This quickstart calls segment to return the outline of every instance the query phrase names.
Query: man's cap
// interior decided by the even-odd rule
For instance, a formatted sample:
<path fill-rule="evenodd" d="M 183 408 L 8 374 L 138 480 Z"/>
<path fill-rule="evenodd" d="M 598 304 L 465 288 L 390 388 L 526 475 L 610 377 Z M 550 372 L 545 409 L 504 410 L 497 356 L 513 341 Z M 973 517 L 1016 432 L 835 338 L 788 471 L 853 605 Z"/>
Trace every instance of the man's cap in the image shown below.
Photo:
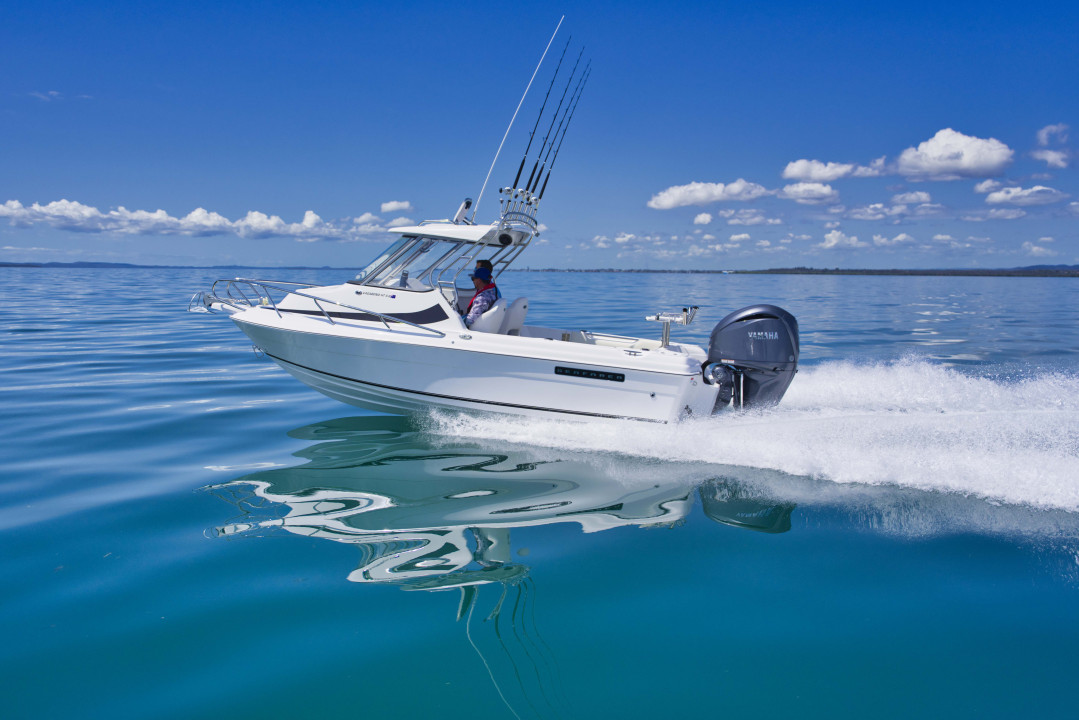
<path fill-rule="evenodd" d="M 479 267 L 481 268 L 476 268 L 472 274 L 470 274 L 470 278 L 477 279 L 477 278 L 487 282 L 491 280 L 492 276 L 492 272 L 489 268 Z"/>

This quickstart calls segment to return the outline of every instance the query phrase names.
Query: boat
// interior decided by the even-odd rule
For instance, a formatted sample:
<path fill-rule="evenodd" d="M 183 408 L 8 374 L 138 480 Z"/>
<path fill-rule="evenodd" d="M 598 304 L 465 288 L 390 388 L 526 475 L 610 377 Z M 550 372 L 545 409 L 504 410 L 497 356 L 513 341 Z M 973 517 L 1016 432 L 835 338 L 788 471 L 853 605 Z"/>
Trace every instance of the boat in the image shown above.
<path fill-rule="evenodd" d="M 662 326 L 657 339 L 528 324 L 529 298 L 500 298 L 469 327 L 462 318 L 474 291 L 470 276 L 479 260 L 490 261 L 495 280 L 513 265 L 540 233 L 537 210 L 590 71 L 571 72 L 528 178 L 523 172 L 561 65 L 560 59 L 513 183 L 499 189 L 499 217 L 486 225 L 476 221 L 479 199 L 466 198 L 453 217 L 394 229 L 397 238 L 352 279 L 332 286 L 246 278 L 220 279 L 190 299 L 188 310 L 226 314 L 250 338 L 256 349 L 300 381 L 330 397 L 355 406 L 390 414 L 416 414 L 437 410 L 502 413 L 553 418 L 584 419 L 601 418 L 670 423 L 736 408 L 759 407 L 779 402 L 796 374 L 799 351 L 798 323 L 792 314 L 772 304 L 758 304 L 732 311 L 713 328 L 708 349 L 671 340 L 671 325 L 690 325 L 699 309 L 697 305 L 646 316 Z"/>

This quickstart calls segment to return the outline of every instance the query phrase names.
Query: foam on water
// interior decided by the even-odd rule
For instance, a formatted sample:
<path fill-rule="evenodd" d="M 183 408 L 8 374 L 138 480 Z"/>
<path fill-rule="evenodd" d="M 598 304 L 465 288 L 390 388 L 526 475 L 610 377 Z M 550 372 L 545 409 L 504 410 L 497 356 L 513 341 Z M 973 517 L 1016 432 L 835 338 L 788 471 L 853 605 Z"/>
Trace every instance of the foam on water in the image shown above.
<path fill-rule="evenodd" d="M 975 496 L 1004 503 L 1079 512 L 1079 377 L 1061 373 L 1039 374 L 1016 379 L 972 376 L 919 359 L 898 362 L 864 365 L 836 361 L 801 370 L 780 407 L 758 412 L 728 413 L 666 426 L 626 422 L 583 424 L 571 422 L 495 417 L 432 417 L 431 429 L 439 434 L 537 444 L 563 449 L 608 452 L 670 462 L 700 462 L 766 469 L 844 484 L 887 485 Z"/>

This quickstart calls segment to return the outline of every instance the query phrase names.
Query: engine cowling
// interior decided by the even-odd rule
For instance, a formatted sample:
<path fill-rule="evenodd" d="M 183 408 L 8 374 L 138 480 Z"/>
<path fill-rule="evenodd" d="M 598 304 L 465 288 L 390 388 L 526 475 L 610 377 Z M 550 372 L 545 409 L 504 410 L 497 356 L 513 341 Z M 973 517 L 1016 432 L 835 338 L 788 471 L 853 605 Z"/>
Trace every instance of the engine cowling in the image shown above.
<path fill-rule="evenodd" d="M 798 323 L 792 314 L 774 305 L 760 304 L 743 308 L 729 314 L 716 325 L 711 335 L 707 360 L 702 369 L 705 381 L 720 386 L 714 410 L 719 410 L 732 403 L 737 407 L 755 407 L 778 403 L 785 393 L 796 373 L 799 353 Z"/>

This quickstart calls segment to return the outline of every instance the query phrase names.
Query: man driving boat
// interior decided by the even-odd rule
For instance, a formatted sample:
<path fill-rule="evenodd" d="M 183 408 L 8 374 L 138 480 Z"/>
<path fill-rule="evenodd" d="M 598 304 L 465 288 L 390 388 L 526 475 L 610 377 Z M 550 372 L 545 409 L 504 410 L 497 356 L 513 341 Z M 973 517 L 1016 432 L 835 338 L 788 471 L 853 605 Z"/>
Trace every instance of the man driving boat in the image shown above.
<path fill-rule="evenodd" d="M 491 268 L 482 266 L 484 261 L 480 261 L 471 276 L 476 292 L 465 311 L 464 324 L 470 329 L 473 324 L 501 295 L 493 279 Z"/>

